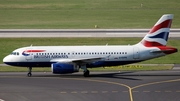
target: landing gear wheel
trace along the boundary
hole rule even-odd
[[[30,73],[28,73],[27,76],[30,77],[33,75]]]
[[[28,67],[29,71],[27,75],[29,77],[33,76],[32,75],[31,73],[32,71],[32,67]]]
[[[88,70],[84,72],[84,77],[89,77],[90,72],[88,71],[90,70]]]

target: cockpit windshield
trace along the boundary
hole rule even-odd
[[[19,55],[19,52],[12,52],[11,55]]]

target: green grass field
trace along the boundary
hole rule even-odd
[[[120,28],[118,29],[125,28],[151,28],[155,23],[163,14],[170,13],[175,15],[172,26],[174,28],[180,28],[180,12],[179,14],[180,8],[180,2],[177,0],[149,0],[0,0],[0,29],[58,29],[89,29],[94,28],[94,25],[98,25],[101,28]],[[141,8],[141,3],[143,5]]]
[[[106,45],[107,43],[110,45],[128,45],[128,44],[132,45],[137,43],[142,39],[140,38],[0,38],[0,53],[1,51],[0,58],[0,63],[2,63],[3,57],[4,57],[9,54],[14,50],[21,47],[33,45],[36,46],[40,45],[41,46],[45,45],[46,46],[51,45],[55,46],[56,45],[60,46],[61,45],[98,45]],[[167,56],[142,62],[140,63],[147,64],[179,64],[180,62],[180,53],[178,52]],[[168,46],[172,46],[177,48],[180,49],[180,40],[175,38],[171,39],[169,39],[168,44]]]

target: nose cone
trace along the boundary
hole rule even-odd
[[[11,60],[9,56],[5,56],[7,57],[4,57],[3,61],[5,64],[9,64],[7,63],[12,61]]]

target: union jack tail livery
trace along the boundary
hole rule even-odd
[[[152,28],[149,32],[142,40],[140,43],[142,43],[144,46],[149,47],[164,46],[166,46],[168,39],[169,34],[172,21],[173,17],[173,14],[166,14],[162,16]]]

